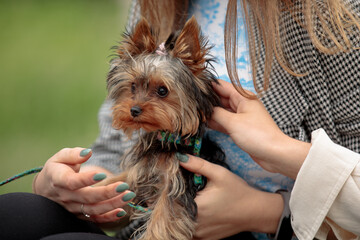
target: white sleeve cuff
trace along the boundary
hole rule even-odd
[[[350,150],[332,142],[323,129],[319,129],[312,133],[312,145],[308,154],[297,176],[290,200],[290,207],[292,214],[292,226],[296,235],[300,239],[313,239],[318,233],[318,236],[325,236],[328,234],[320,232],[330,228],[322,226],[329,211],[337,197],[357,165],[360,161],[360,155]],[[354,194],[360,195],[358,184]],[[359,199],[359,196],[353,199]]]

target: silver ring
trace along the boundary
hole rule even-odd
[[[82,214],[87,218],[88,218],[92,217],[88,214],[84,212],[84,204],[81,204],[81,205],[80,209]]]

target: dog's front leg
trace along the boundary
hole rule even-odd
[[[193,234],[195,230],[195,217],[190,214],[188,207],[195,201],[186,191],[185,182],[179,169],[178,169],[175,174],[164,171],[162,171],[163,175],[163,187],[158,189],[159,191],[158,197],[152,205],[152,211],[149,219],[146,224],[146,230],[140,239],[145,240],[189,240],[193,238]]]

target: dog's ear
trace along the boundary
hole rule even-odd
[[[133,57],[138,55],[142,53],[148,54],[153,52],[157,49],[155,35],[151,29],[146,19],[142,18],[137,24],[131,34],[128,33],[124,35],[124,39],[121,43],[117,51],[120,58],[126,58],[130,56]]]
[[[186,66],[188,66],[191,71],[196,75],[200,72],[204,70],[206,61],[205,57],[210,49],[206,45],[207,42],[205,40],[201,35],[199,26],[194,16],[187,21],[183,29],[180,33],[176,39],[173,50],[171,52],[172,55],[177,58],[180,58]]]

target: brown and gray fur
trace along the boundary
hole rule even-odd
[[[135,202],[152,210],[145,213],[137,211],[130,212],[131,219],[141,219],[145,222],[135,233],[136,239],[149,240],[169,240],[192,239],[195,229],[197,207],[194,199],[198,190],[193,181],[193,174],[180,167],[179,162],[175,155],[176,152],[192,154],[192,147],[159,141],[157,137],[158,131],[178,134],[184,139],[196,136],[204,138],[200,156],[212,162],[224,162],[224,155],[220,148],[204,135],[206,124],[212,113],[213,107],[220,105],[219,97],[213,92],[212,85],[218,83],[211,64],[212,59],[209,55],[210,48],[205,38],[201,35],[199,27],[194,17],[186,23],[181,31],[171,34],[165,43],[166,55],[158,55],[156,51],[161,41],[157,38],[157,34],[153,32],[145,19],[140,20],[133,31],[125,36],[117,50],[117,57],[112,62],[112,67],[107,78],[108,96],[114,101],[113,112],[113,126],[117,129],[121,129],[130,137],[134,131],[139,131],[139,141],[123,159],[121,167],[124,172],[116,180],[126,181],[130,185],[130,189],[136,193]]]

